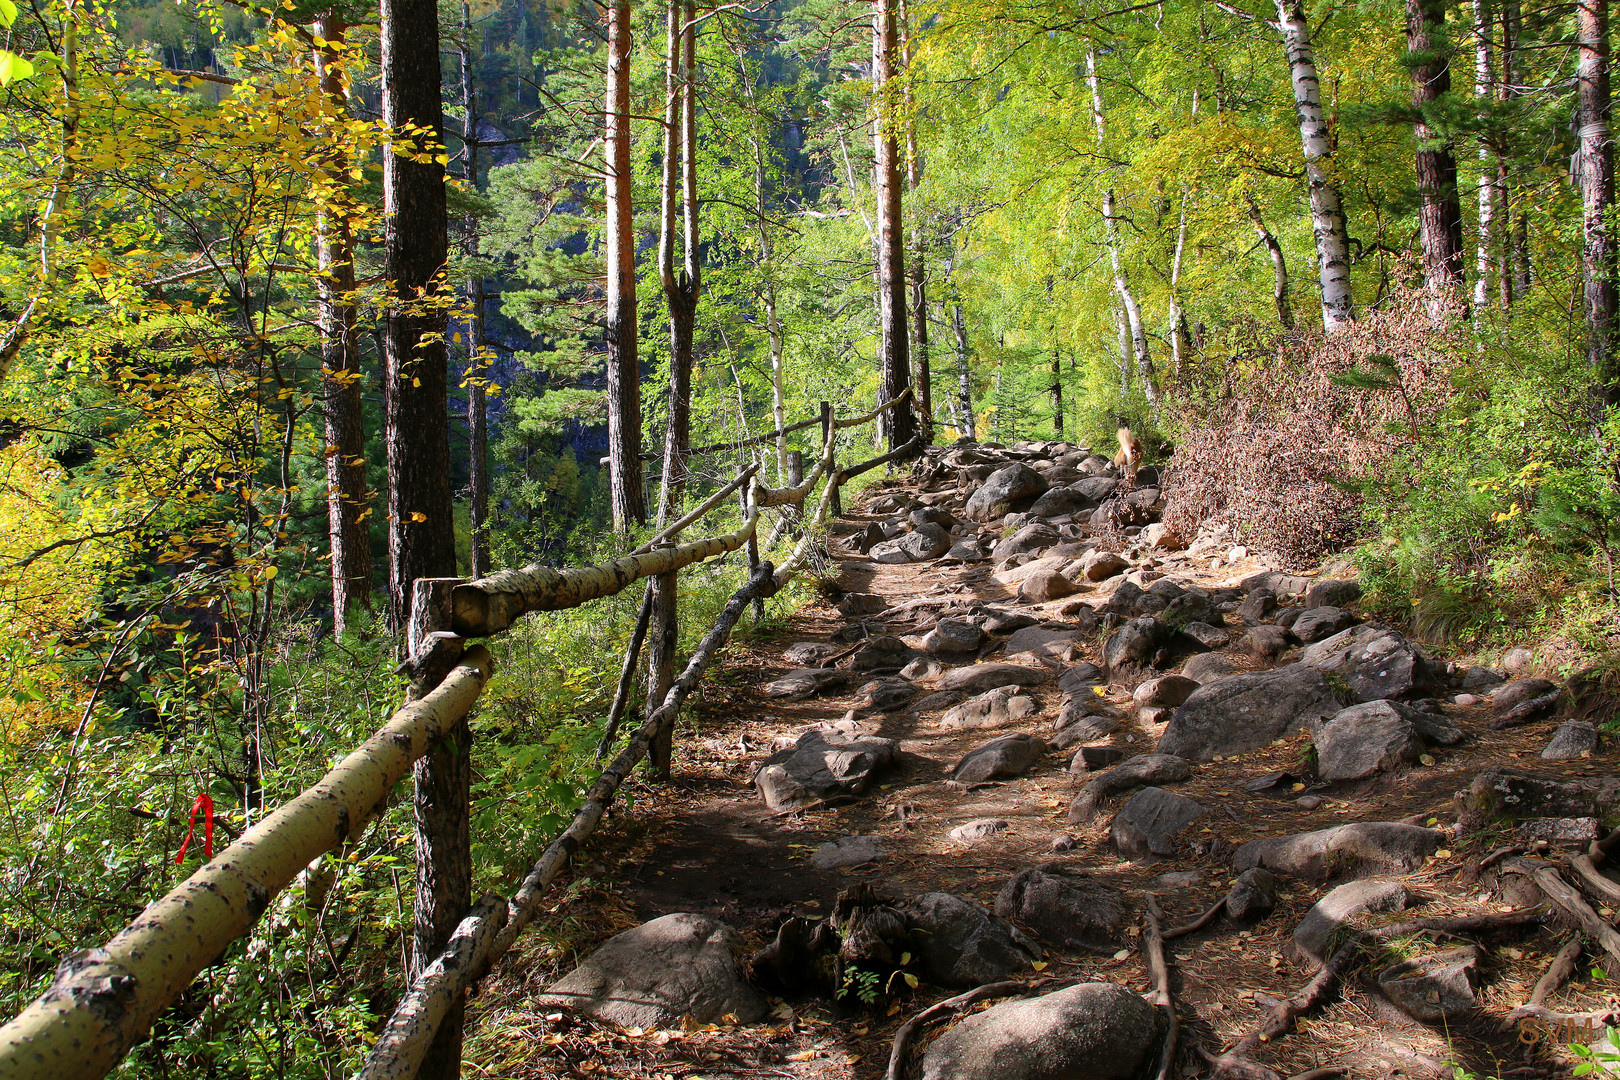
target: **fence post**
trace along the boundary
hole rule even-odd
[[[759,546],[757,535],[750,536],[747,542],[747,550],[749,573],[749,580],[752,580],[760,565]],[[757,480],[738,489],[743,518],[746,520],[749,514],[752,491]],[[753,601],[754,615],[756,624],[764,618],[764,596],[756,596]]]
[[[416,896],[414,908],[413,949],[407,979],[413,981],[443,949],[471,901],[470,827],[469,823],[471,730],[464,719],[414,767],[414,809],[416,836]],[[464,578],[433,578],[414,581],[407,640],[411,658],[421,660],[409,695],[416,699],[430,692],[448,669],[441,664],[425,664],[434,635],[449,629],[451,592]],[[445,1018],[424,1060],[417,1080],[455,1080],[460,1075],[465,1005],[458,1001]]]
[[[828,482],[832,482],[837,472],[835,450],[828,450],[827,447],[835,447],[836,435],[831,404],[825,401],[820,402],[822,435],[824,452],[829,454]],[[841,496],[834,484],[828,511],[834,517],[842,516]]]
[[[789,452],[787,456],[788,468],[788,487],[796,487],[803,482],[803,451],[794,450]]]

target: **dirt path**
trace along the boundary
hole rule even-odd
[[[927,607],[905,616],[846,618],[833,604],[838,595],[871,592],[893,606],[927,597],[985,605],[1062,624],[1055,612],[1075,598],[1023,606],[987,562],[880,564],[834,540],[838,571],[832,597],[799,611],[781,634],[732,648],[724,677],[712,683],[678,735],[675,784],[635,789],[633,806],[592,849],[556,930],[503,968],[477,1007],[484,1025],[473,1047],[495,1075],[754,1076],[881,1078],[893,1029],[914,1010],[949,993],[927,987],[891,1016],[836,1018],[823,1001],[785,1004],[765,1027],[636,1037],[556,1015],[526,1012],[523,999],[567,967],[576,951],[640,921],[683,910],[722,919],[761,945],[788,914],[818,918],[844,889],[863,881],[898,897],[943,890],[991,906],[1008,877],[1044,862],[1076,867],[1123,890],[1137,905],[1148,890],[1158,896],[1171,926],[1189,920],[1223,896],[1232,880],[1232,850],[1247,840],[1357,821],[1455,821],[1453,795],[1489,766],[1538,755],[1554,725],[1550,721],[1502,733],[1489,730],[1483,704],[1445,709],[1469,737],[1454,747],[1432,750],[1429,764],[1369,781],[1332,786],[1311,782],[1304,762],[1309,735],[1196,767],[1191,779],[1172,788],[1213,810],[1193,825],[1174,858],[1144,863],[1121,859],[1109,841],[1109,820],[1124,798],[1115,798],[1089,826],[1069,825],[1068,806],[1084,778],[1069,773],[1070,751],[1053,751],[1017,779],[968,787],[947,780],[951,768],[969,750],[1013,731],[1049,737],[1064,698],[1054,679],[1029,690],[1041,703],[1038,714],[993,731],[944,729],[940,709],[855,712],[864,730],[901,741],[901,762],[861,799],[832,808],[772,814],[751,783],[762,760],[810,725],[846,718],[866,677],[854,676],[845,692],[793,703],[766,697],[764,686],[794,668],[781,654],[795,642],[832,643],[849,650],[852,636],[913,636],[934,618]],[[1502,1018],[1521,1002],[1565,934],[1548,928],[1516,942],[1488,965],[1476,1017],[1450,1030],[1418,1024],[1390,1011],[1352,979],[1349,992],[1264,1056],[1283,1076],[1332,1062],[1356,1076],[1451,1076],[1450,1061],[1483,1076],[1567,1076],[1567,1058],[1521,1042]],[[1217,1051],[1255,1026],[1271,1002],[1295,991],[1310,974],[1288,958],[1292,930],[1324,890],[1315,884],[1286,883],[1277,913],[1251,928],[1222,922],[1173,943],[1174,991],[1187,1039]],[[1488,847],[1483,837],[1452,844],[1406,881],[1428,898],[1422,916],[1479,911],[1484,894],[1456,882]],[[1117,982],[1146,992],[1147,976],[1134,925],[1117,953],[1049,951],[1047,974]],[[1163,728],[1138,718],[1127,683],[1103,686],[1107,701],[1124,714],[1123,726],[1104,741],[1129,754],[1151,752]],[[1228,586],[1260,566],[1242,562],[1210,571],[1207,559],[1159,555],[1147,569],[1204,587]],[[850,836],[876,837],[883,854],[864,866],[818,870],[810,856],[824,843]],[[1577,987],[1549,1003],[1572,1011],[1602,1006],[1601,985],[1577,979]],[[951,829],[979,818],[1005,822],[1002,832],[972,844],[950,838]],[[1607,764],[1591,760],[1537,764],[1539,773],[1598,776]],[[1289,772],[1304,779],[1258,794],[1243,785],[1268,772]],[[1054,674],[1083,659],[1101,663],[1098,634],[1077,657],[1043,662]],[[854,526],[885,518],[853,509]],[[1239,669],[1255,665],[1235,647],[1229,650]],[[1235,640],[1243,634],[1242,620],[1227,616]],[[1301,795],[1316,795],[1321,804],[1305,810]],[[991,648],[973,660],[1002,660]]]

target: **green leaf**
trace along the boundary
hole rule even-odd
[[[28,60],[8,51],[0,50],[0,86],[6,85],[13,81],[31,78],[35,72],[34,66]],[[0,0],[0,4],[5,4],[9,0]]]
[[[0,0],[0,25],[9,26],[13,25],[18,14],[18,9],[13,0]]]

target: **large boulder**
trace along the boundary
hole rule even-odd
[[[1090,498],[1082,491],[1074,487],[1054,487],[1042,494],[1029,509],[1030,514],[1038,518],[1053,518],[1066,515],[1073,515],[1096,508],[1096,501]]]
[[[1491,824],[1534,818],[1596,818],[1608,825],[1620,821],[1620,777],[1608,776],[1559,778],[1494,768],[1475,777],[1467,790],[1458,794],[1461,825],[1469,831]]]
[[[1100,948],[1114,946],[1120,939],[1132,911],[1124,893],[1114,886],[1074,868],[1053,862],[1023,871],[1011,878],[999,892],[995,904],[996,914],[1031,929],[1040,938],[1058,947]]]
[[[921,644],[925,651],[935,656],[957,656],[976,652],[985,641],[985,635],[982,629],[974,623],[958,619],[941,619],[923,639]]]
[[[940,718],[940,726],[947,730],[969,730],[997,728],[1028,717],[1038,715],[1040,708],[1038,701],[1014,686],[1004,686],[986,692],[949,708]]]
[[[1394,822],[1358,822],[1310,832],[1251,841],[1240,846],[1234,854],[1233,866],[1236,873],[1257,867],[1288,877],[1323,882],[1335,877],[1357,878],[1385,873],[1410,873],[1418,868],[1446,842],[1445,831]]]
[[[1032,999],[1004,1002],[960,1021],[932,1043],[922,1061],[922,1080],[1132,1080],[1143,1072],[1161,1040],[1158,1011],[1135,992],[1112,983],[1085,983]]]
[[[940,525],[930,522],[925,522],[910,531],[894,538],[881,541],[872,545],[868,554],[874,562],[891,564],[919,562],[936,558],[944,554],[951,548],[953,540],[949,532]]]
[[[889,635],[882,635],[870,638],[851,658],[851,666],[854,671],[897,670],[918,657],[919,653],[899,638]]]
[[[963,783],[979,783],[1016,777],[1022,775],[1046,752],[1047,746],[1041,739],[1027,734],[1012,734],[995,739],[967,753],[959,762],[951,774],[953,780]]]
[[[1191,694],[1171,718],[1158,745],[1158,752],[1199,761],[1255,750],[1296,731],[1334,716],[1349,704],[1323,672],[1295,664],[1277,670],[1230,675],[1204,684]]]
[[[766,760],[754,777],[754,783],[769,809],[779,811],[844,802],[864,794],[877,774],[896,763],[900,745],[896,740],[867,735],[850,737],[812,727],[802,733],[793,747],[776,753]]]
[[[1356,580],[1323,579],[1316,582],[1309,587],[1305,595],[1306,608],[1329,607],[1341,608],[1361,598],[1362,588]]]
[[[1337,942],[1342,928],[1366,914],[1404,910],[1411,902],[1411,894],[1400,881],[1373,878],[1345,883],[1331,890],[1311,907],[1294,931],[1292,949],[1297,962],[1319,964],[1325,961]]]
[[[1028,576],[1020,584],[1018,593],[1019,601],[1029,604],[1040,604],[1072,595],[1078,588],[1075,583],[1057,570],[1042,570]]]
[[[860,687],[854,704],[857,709],[866,708],[882,711],[896,710],[916,696],[918,688],[907,679],[891,676],[886,676],[866,683]]]
[[[1059,543],[1061,538],[1054,528],[1045,522],[1035,521],[1025,525],[995,544],[991,552],[992,558],[999,561],[1015,555],[1043,550]]]
[[[1021,463],[1016,462],[996,469],[967,500],[965,511],[967,517],[973,520],[986,521],[1000,517],[1011,511],[1025,508],[1048,489],[1048,482],[1036,471]]]
[[[1316,728],[1314,738],[1318,761],[1318,775],[1323,781],[1336,782],[1365,779],[1402,766],[1417,763],[1425,745],[1412,722],[1389,701],[1373,701],[1352,706],[1338,713]]]
[[[734,930],[714,920],[695,914],[674,912],[610,938],[573,971],[535,1000],[537,1008],[565,1008],[575,1013],[627,1027],[677,1028],[686,1017],[697,1023],[715,1023],[729,1016],[746,1025],[764,1018],[768,1007],[764,997],[744,979],[736,957],[744,942]]]
[[[1177,839],[1191,824],[1208,812],[1205,807],[1191,799],[1156,787],[1146,787],[1131,797],[1115,817],[1110,828],[1111,840],[1121,855],[1132,860],[1145,860],[1154,856],[1167,857],[1175,854]]]
[[[1355,626],[1359,621],[1353,614],[1339,607],[1326,606],[1305,609],[1290,622],[1289,629],[1300,642],[1308,644],[1324,640]]]
[[[1125,665],[1150,665],[1159,651],[1174,635],[1175,628],[1151,616],[1132,619],[1114,631],[1105,641],[1103,648],[1104,664],[1110,669],[1116,669]]]
[[[828,669],[808,668],[791,671],[763,687],[766,697],[790,701],[803,701],[822,693],[839,691],[847,688],[850,679],[844,673]]]
[[[976,903],[948,893],[935,892],[918,895],[901,906],[909,927],[909,939],[929,981],[946,987],[970,987],[1002,980],[1026,971],[1042,957],[1039,945],[1021,930]]]
[[[1379,988],[1397,1008],[1419,1022],[1438,1025],[1457,1022],[1466,1018],[1477,1006],[1476,988],[1479,978],[1480,953],[1476,947],[1464,946],[1440,952],[1405,959],[1379,973],[1377,979]]]
[[[1037,686],[1049,681],[1050,675],[1045,671],[1007,663],[983,663],[951,670],[942,676],[936,685],[937,690],[958,690],[977,692],[1005,686]]]
[[[1388,627],[1370,623],[1356,626],[1307,647],[1300,655],[1299,666],[1313,668],[1338,677],[1347,685],[1360,702],[1404,696],[1429,684],[1430,678],[1428,661],[1406,638]]]

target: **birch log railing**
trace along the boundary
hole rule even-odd
[[[672,730],[681,706],[720,652],[747,606],[777,592],[809,559],[816,529],[837,505],[839,487],[861,472],[918,453],[921,439],[857,466],[836,468],[836,435],[907,401],[909,392],[870,413],[839,422],[825,406],[821,417],[783,430],[823,426],[820,461],[802,484],[769,490],[748,470],[662,533],[673,536],[738,490],[746,491],[744,521],[733,532],[660,547],[653,541],[622,558],[596,566],[559,570],[536,564],[469,582],[431,578],[416,582],[409,639],[413,682],[408,701],[380,729],[309,788],[265,817],[103,945],[64,956],[49,988],[0,1030],[0,1080],[93,1080],[110,1072],[202,971],[252,928],[282,890],[317,859],[355,839],[385,807],[392,789],[413,767],[433,757],[464,721],[495,669],[488,649],[467,639],[497,635],[528,612],[570,608],[620,592],[636,582],[739,550],[755,540],[763,507],[804,507],[819,484],[822,492],[801,539],[780,566],[751,557],[748,581],[734,593],[679,675],[622,750],[598,775],[569,826],[546,848],[510,899],[488,893],[463,909],[446,945],[418,970],[358,1074],[359,1080],[406,1080],[418,1076],[448,1017],[457,1025],[465,996],[536,915],[543,892],[594,831],[623,781],[659,738]],[[716,449],[762,444],[777,438],[775,431]],[[448,1070],[428,1069],[454,1077],[458,1056]]]

